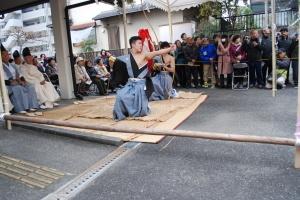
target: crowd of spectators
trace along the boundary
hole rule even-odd
[[[176,51],[172,53],[175,58],[176,67],[174,77],[174,86],[185,88],[229,88],[240,89],[251,88],[268,89],[272,88],[272,47],[271,32],[268,27],[260,31],[256,30],[251,30],[249,35],[237,35],[215,34],[212,38],[202,35],[190,37],[183,33],[180,40],[175,41]],[[114,88],[110,83],[113,76],[113,64],[116,59],[109,51],[101,50],[97,56],[90,60],[86,60],[82,57],[75,57],[74,66],[76,85],[74,91],[77,98],[81,100],[83,97],[91,94],[106,95],[110,92],[115,92]],[[282,28],[276,38],[276,62],[277,88],[283,88],[289,85],[298,88],[298,52],[299,38],[298,34],[293,35],[289,35],[288,29]],[[53,85],[59,95],[60,94],[58,72],[59,68],[57,65],[55,57],[47,57],[44,53],[38,57],[34,55],[32,63],[43,76],[45,80]],[[26,62],[21,59],[20,53],[16,51],[9,58],[9,62],[18,70]],[[249,74],[249,80],[245,77],[237,77],[233,79],[233,74],[245,74]],[[248,68],[236,68],[237,65],[242,63]]]
[[[175,42],[177,49],[175,53],[176,63],[176,77],[175,82],[176,86],[188,88],[192,87],[197,88],[201,87],[208,88],[220,87],[221,88],[232,88],[242,89],[247,87],[247,80],[242,78],[237,78],[232,83],[232,73],[245,73],[235,68],[236,64],[241,63],[246,63],[248,67],[249,77],[249,87],[265,88],[271,88],[272,74],[272,47],[271,32],[269,28],[266,28],[261,31],[255,30],[251,30],[249,35],[226,35],[216,34],[211,38],[204,35],[193,37],[188,37],[184,32],[181,36],[181,40]],[[282,79],[277,82],[278,88],[284,88],[288,83],[298,88],[298,42],[299,38],[298,34],[289,37],[288,29],[282,28],[276,38],[277,59],[276,68],[286,71],[282,77],[282,73],[276,75]],[[290,64],[292,69],[292,82],[290,82],[289,74]],[[284,82],[281,81],[284,78]]]

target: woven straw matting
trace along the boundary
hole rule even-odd
[[[90,124],[98,124],[119,127],[150,128],[148,127],[155,128],[166,129],[170,130],[174,129],[188,117],[192,114],[192,112],[208,97],[199,93],[195,93],[179,92],[179,98],[167,100],[150,102],[151,114],[144,117],[130,118],[117,122],[112,119],[112,111],[115,100],[115,96],[101,97],[94,99],[85,101],[85,104],[70,105],[65,107],[45,112],[42,118],[69,121]],[[164,136],[143,135],[100,131],[80,129],[75,128],[63,127],[64,129],[68,129],[103,135],[107,136],[120,138],[125,141],[131,141],[153,143],[157,143],[162,140]]]

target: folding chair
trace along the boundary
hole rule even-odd
[[[99,94],[99,91],[96,84],[95,83],[91,83],[91,85],[89,87],[88,92],[87,90],[88,95],[95,96]]]
[[[235,90],[248,90],[249,88],[249,81],[250,83],[249,74],[248,64],[246,63],[238,63],[233,65],[232,82],[232,89]],[[236,78],[242,78],[247,80],[247,84],[246,87],[240,88],[235,88],[235,82]],[[243,82],[244,84],[244,81]]]

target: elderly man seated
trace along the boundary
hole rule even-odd
[[[33,65],[33,57],[30,52],[29,48],[25,47],[27,48],[24,48],[22,53],[25,63],[24,65],[21,65],[21,72],[27,81],[35,87],[35,91],[36,91],[39,102],[41,104],[40,108],[44,109],[49,108],[54,108],[52,107],[57,106],[59,105],[55,102],[58,101],[60,97],[56,90],[51,82],[46,81],[42,73],[38,70],[36,66]]]
[[[14,107],[14,111],[17,113],[26,113],[26,111],[34,111],[39,108],[39,106],[36,93],[34,87],[28,84],[24,77],[21,77],[19,72],[16,66],[10,63],[9,62],[10,58],[7,50],[1,45],[1,55],[3,63],[4,77],[5,82],[10,100]]]
[[[89,87],[92,82],[92,81],[87,72],[85,66],[85,62],[83,58],[81,57],[77,57],[75,67],[74,65],[75,70],[76,84],[75,92],[75,96],[79,99],[83,99],[81,95],[86,96],[88,95],[86,91]]]

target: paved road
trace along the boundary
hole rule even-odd
[[[299,181],[300,177],[300,171],[293,169],[293,147],[213,141],[184,138],[175,138],[169,137],[158,145],[143,144],[113,163],[91,184],[73,199],[80,200],[98,200],[102,199],[113,200],[152,199],[189,200],[194,199],[251,200],[256,199],[265,200],[298,200],[300,195]],[[296,102],[297,91],[291,88],[279,91],[277,98],[271,98],[271,91],[253,89],[248,91],[214,90],[202,90],[208,93],[209,97],[207,101],[197,109],[191,117],[177,129],[233,133],[279,136],[292,138],[295,130],[296,116]],[[0,134],[0,152],[58,169],[73,174],[60,182],[51,186],[44,191],[33,189],[26,193],[27,186],[16,184],[9,179],[0,177],[1,185],[9,185],[9,189],[1,187],[0,191],[1,200],[4,195],[18,198],[5,198],[9,199],[23,199],[21,194],[32,199],[38,199],[47,193],[52,192],[96,161],[101,159],[116,147],[113,147],[54,136],[42,135],[30,132],[23,134],[20,129],[18,135],[19,141],[12,138],[14,134]],[[40,149],[35,147],[43,144]],[[33,157],[32,152],[39,157]]]
[[[101,159],[116,148],[116,147],[73,139],[60,136],[51,135],[14,127],[13,131],[9,131],[1,129],[0,140],[0,154],[9,156],[18,159],[33,163],[34,164],[48,167],[56,169],[66,174],[63,178],[52,184],[45,189],[31,188],[10,178],[0,176],[0,200],[38,200],[50,193],[74,178],[77,175],[97,161]]]
[[[300,195],[299,181],[300,177],[300,172],[293,169],[293,148],[289,147],[255,144],[247,144],[201,140],[186,138],[174,138],[166,148],[165,146],[171,138],[167,138],[162,144],[156,145],[143,144],[132,154],[117,162],[93,184],[76,197],[75,200],[88,199],[92,200],[108,199],[112,200],[117,199],[127,200],[138,199],[159,199],[180,200],[184,199],[243,200],[263,199],[286,200],[298,200]],[[241,92],[226,90],[205,90],[209,95],[209,99],[185,122],[178,129],[224,132],[292,137],[295,129],[296,115],[296,90],[292,89],[281,90],[276,99],[271,97],[271,91],[259,90],[252,90]]]

